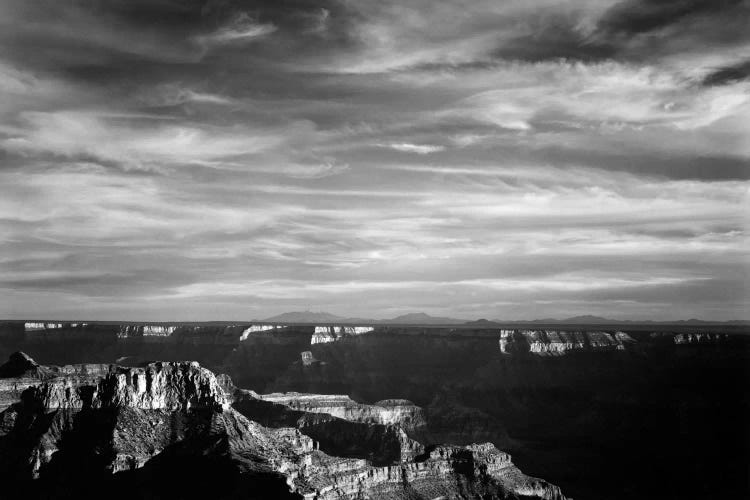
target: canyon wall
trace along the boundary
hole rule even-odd
[[[316,327],[250,324],[194,325],[154,325],[175,327],[168,336],[149,335],[117,338],[122,325],[46,323],[42,326],[15,322],[0,324],[0,354],[6,357],[20,348],[47,364],[69,364],[86,360],[92,374],[116,362],[145,368],[150,362],[194,359],[210,370],[229,374],[238,386],[256,391],[251,411],[272,428],[285,418],[286,426],[313,433],[323,452],[333,450],[340,457],[385,465],[422,452],[409,449],[413,440],[427,449],[447,442],[462,446],[487,441],[512,454],[523,470],[561,485],[566,493],[580,500],[600,499],[604,490],[609,500],[659,499],[747,498],[745,473],[736,457],[750,457],[745,431],[750,412],[746,385],[750,360],[747,337],[694,329],[690,332],[593,330],[395,327],[381,326],[361,335],[343,335],[332,342],[311,343]],[[0,382],[0,406],[11,404],[24,390],[50,374],[38,366],[8,385]],[[391,405],[394,415],[411,404],[424,425],[399,426],[405,437],[383,418]],[[723,477],[722,482],[686,481],[687,477]],[[633,463],[640,463],[638,474],[632,474]],[[627,485],[611,491],[609,484]]]
[[[366,334],[374,331],[376,329],[371,326],[315,326],[313,334],[311,338],[311,345],[338,341],[343,338]]]
[[[574,351],[600,351],[623,350],[634,346],[638,343],[626,333],[622,332],[611,333],[600,331],[575,331],[553,330],[501,330],[499,342],[500,351],[505,354],[515,354],[530,353],[540,355],[548,355],[555,356],[564,355]]]
[[[18,399],[0,414],[0,470],[5,473],[4,492],[13,495],[22,490],[25,498],[47,497],[72,498],[105,491],[112,498],[161,497],[159,489],[172,488],[170,497],[191,498],[276,498],[298,498],[336,500],[366,498],[415,499],[439,496],[454,498],[517,498],[566,500],[559,487],[523,474],[512,462],[510,456],[489,443],[460,446],[444,445],[427,449],[411,440],[414,453],[394,456],[392,464],[375,465],[368,459],[333,456],[322,451],[303,425],[301,429],[264,426],[242,414],[248,409],[235,403],[244,396],[254,397],[252,392],[234,388],[228,377],[218,377],[195,362],[153,363],[137,368],[108,365],[41,366],[25,355],[17,352],[0,370],[6,387],[21,379],[38,379],[23,391]],[[206,482],[187,479],[196,467],[211,480]],[[295,410],[305,418],[337,418],[321,412],[312,414]],[[363,411],[367,420],[378,410]],[[370,444],[377,447],[377,440],[388,435],[375,436]],[[170,480],[181,473],[183,478],[174,483]],[[359,435],[347,437],[359,441]]]

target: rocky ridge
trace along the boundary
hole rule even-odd
[[[358,422],[386,425],[400,425],[406,428],[413,429],[425,424],[425,415],[423,410],[408,400],[383,400],[370,405],[358,403],[345,395],[327,395],[290,392],[288,393],[274,393],[257,395],[262,400],[284,405],[296,410],[314,413],[325,413],[346,420]]]
[[[248,398],[284,408],[314,422],[317,418],[344,420],[322,412],[307,412],[255,397],[252,392],[235,389],[227,377],[218,377],[195,362],[157,362],[134,368],[111,365],[40,366],[20,352],[0,368],[4,391],[18,395],[18,399],[0,414],[0,470],[7,474],[9,487],[32,480],[55,488],[58,482],[81,479],[115,482],[123,473],[132,479],[118,483],[123,489],[114,492],[125,497],[143,497],[147,479],[198,459],[244,478],[243,487],[254,484],[254,498],[298,497],[312,499],[397,498],[522,498],[565,499],[557,486],[523,475],[508,456],[490,444],[463,446],[438,446],[425,450],[416,444],[413,453],[379,466],[365,458],[335,457],[319,449],[319,442],[306,435],[305,427],[267,426],[248,418],[239,402]],[[341,414],[356,420],[398,420],[399,415],[412,420],[417,411],[404,402],[385,403],[383,417],[374,417],[381,410],[361,408],[358,415],[350,402],[337,397],[334,402],[299,396],[311,408],[350,408]],[[393,430],[399,424],[357,423]],[[403,412],[389,412],[388,406],[410,408]]]

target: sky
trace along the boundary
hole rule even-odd
[[[0,0],[0,318],[163,320],[249,320],[293,310],[325,311],[344,316],[386,318],[414,311],[464,318],[524,319],[594,314],[617,319],[741,319],[748,315],[750,159],[750,2],[733,0],[314,0]]]

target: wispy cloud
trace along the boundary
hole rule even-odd
[[[445,147],[440,145],[419,144],[403,143],[391,143],[393,144],[382,145],[382,147],[388,147],[398,151],[419,154],[423,155],[438,152],[445,150]]]
[[[240,13],[234,19],[223,26],[209,33],[195,36],[196,42],[205,47],[216,45],[235,43],[246,43],[269,35],[273,33],[277,30],[276,26],[270,23],[261,23],[246,13]]]
[[[535,317],[587,313],[624,317],[743,317],[747,302],[750,153],[750,91],[745,53],[750,46],[741,2],[672,2],[658,5],[640,0],[504,2],[490,0],[431,2],[427,0],[263,3],[250,10],[240,1],[210,2],[203,7],[167,2],[141,2],[118,8],[48,1],[0,4],[0,117],[0,284],[4,298],[0,315],[186,319],[266,317],[289,308],[312,307],[342,314],[380,317],[418,308],[432,313],[490,317]]]

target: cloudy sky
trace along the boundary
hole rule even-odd
[[[731,0],[293,0],[0,0],[0,317],[173,320],[252,319],[301,308],[377,319],[414,311],[470,318],[525,318],[595,314],[616,318],[673,319],[732,319],[748,317],[750,127],[750,2]]]

